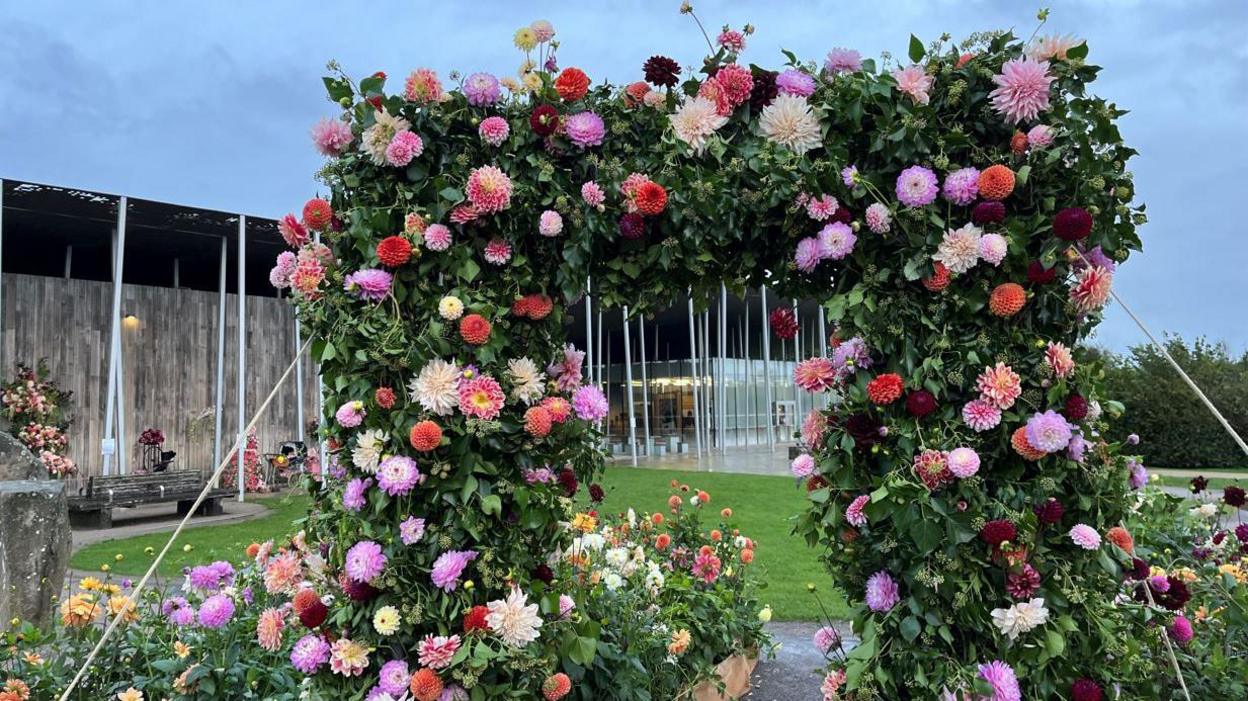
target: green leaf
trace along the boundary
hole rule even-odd
[[[1058,657],[1062,655],[1065,649],[1065,640],[1061,633],[1052,629],[1045,630],[1045,650],[1053,657]]]
[[[482,499],[482,510],[485,514],[492,515],[496,515],[500,514],[502,509],[501,498],[495,494],[490,494]]]
[[[902,622],[900,626],[900,630],[905,640],[912,643],[919,635],[921,631],[921,625],[919,620],[912,615],[906,617]]]
[[[1087,57],[1089,50],[1089,48],[1086,41],[1067,50],[1066,55],[1068,59],[1083,59]]]
[[[913,33],[910,38],[908,55],[912,62],[917,63],[925,56],[925,49],[923,44]]]

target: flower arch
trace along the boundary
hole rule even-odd
[[[1100,535],[1120,523],[1132,474],[1121,447],[1098,437],[1115,405],[1098,394],[1098,367],[1076,347],[1098,321],[1116,265],[1140,245],[1135,227],[1143,222],[1115,120],[1124,112],[1086,91],[1100,69],[1086,62],[1087,45],[1060,38],[1026,42],[1000,31],[957,45],[911,39],[908,62],[883,65],[838,48],[819,66],[793,57],[777,71],[742,62],[748,31],[725,30],[698,73],[659,55],[644,62],[643,79],[618,89],[556,64],[549,23],[536,23],[515,36],[532,60],[516,79],[474,72],[450,87],[428,68],[414,71],[391,93],[381,72],[356,83],[337,70],[324,83],[341,114],[314,127],[315,144],[329,159],[319,175],[332,194],[283,219],[280,230],[295,251],[280,257],[273,282],[290,290],[323,371],[332,454],[308,528],[335,576],[317,587],[334,599],[330,630],[310,633],[309,647],[336,636],[390,651],[415,650],[423,636],[448,636],[486,604],[510,643],[455,658],[455,680],[472,679],[472,698],[531,698],[559,673],[583,674],[593,651],[592,621],[566,625],[556,638],[536,628],[559,604],[547,557],[567,545],[568,498],[603,467],[594,424],[606,411],[601,392],[581,382],[581,354],[564,342],[565,306],[579,298],[590,275],[598,298],[642,314],[686,293],[767,285],[789,297],[816,297],[837,326],[831,356],[802,362],[795,379],[809,391],[839,390],[840,404],[806,418],[800,469],[810,506],[796,526],[848,592],[862,644],[829,671],[827,698],[931,698],[939,692],[989,698],[1071,697],[1074,688],[1131,688],[1145,677],[1123,632],[1133,612],[1111,601],[1131,557]],[[408,624],[397,637],[370,641],[367,625],[383,599],[399,608]],[[415,699],[449,682],[450,668],[423,668],[411,678]],[[321,671],[317,684],[364,693],[372,681]]]

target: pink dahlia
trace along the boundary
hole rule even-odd
[[[469,380],[461,381],[458,387],[458,402],[460,410],[467,416],[488,420],[496,419],[504,404],[505,396],[499,384],[494,378],[484,375],[480,375]]]
[[[404,545],[412,545],[418,543],[423,537],[426,525],[425,519],[412,516],[408,516],[405,520],[400,523],[400,538]]]
[[[799,241],[795,252],[794,263],[799,271],[807,273],[812,272],[823,258],[823,249],[818,239],[814,237],[808,237]]]
[[[991,265],[995,266],[999,266],[1004,259],[1008,251],[1008,243],[1006,239],[999,234],[993,233],[986,233],[980,239],[980,249],[979,254],[982,259]]]
[[[592,111],[584,111],[569,116],[565,121],[565,134],[573,144],[582,149],[592,146],[596,146],[601,144],[605,135],[605,126],[601,117]]]
[[[719,46],[732,53],[740,53],[744,51],[746,45],[744,35],[739,31],[728,29],[724,29],[718,36],[716,42]]]
[[[392,660],[383,664],[378,674],[378,687],[383,692],[397,698],[408,690],[412,674],[407,663],[402,660]]]
[[[494,238],[484,247],[484,257],[487,262],[496,265],[505,265],[511,259],[512,253],[512,249],[509,243],[502,239]]]
[[[984,701],[1021,701],[1022,695],[1015,673],[1009,665],[1001,661],[994,661],[987,664],[981,664],[978,669],[979,677],[985,681],[994,690],[991,697],[979,697]]]
[[[380,463],[377,470],[377,482],[380,489],[391,496],[405,495],[415,487],[421,476],[416,463],[413,459],[405,456],[391,456]]]
[[[833,216],[839,207],[839,201],[832,195],[825,194],[817,197],[812,197],[808,199],[805,205],[806,212],[811,219],[822,222]]]
[[[585,203],[596,208],[605,202],[605,194],[602,188],[595,181],[586,181],[581,188],[581,194]]]
[[[934,78],[926,74],[922,66],[912,65],[903,69],[895,69],[891,75],[897,83],[898,90],[911,97],[916,104],[928,104],[930,97],[929,92],[934,84]]]
[[[1068,535],[1073,542],[1086,550],[1095,550],[1099,548],[1101,544],[1101,536],[1093,527],[1081,523],[1073,526]]]
[[[722,563],[720,559],[710,550],[703,552],[699,552],[694,561],[692,567],[692,572],[694,576],[701,579],[708,584],[714,582],[719,576]]]
[[[1040,575],[1030,564],[1024,563],[1019,571],[1008,573],[1006,579],[1006,592],[1015,599],[1029,599],[1038,589],[1041,583]]]
[[[344,280],[344,290],[354,294],[361,299],[376,302],[382,300],[389,294],[393,278],[389,272],[378,269],[364,269],[348,275]]]
[[[278,255],[275,266],[271,269],[269,278],[271,283],[275,288],[282,289],[290,287],[291,283],[291,277],[297,266],[296,257],[294,253],[290,251],[284,251]]]
[[[508,138],[510,131],[509,125],[505,118],[498,116],[492,116],[483,120],[478,127],[479,135],[484,142],[492,146],[499,146]]]
[[[579,388],[572,397],[572,406],[578,417],[586,421],[597,421],[602,419],[607,415],[608,409],[607,401],[601,390],[591,385],[586,385]]]
[[[976,385],[983,400],[991,403],[1001,410],[1006,410],[1012,407],[1022,392],[1021,379],[1011,368],[1002,362],[998,362],[994,367],[986,367],[977,379]]]
[[[1000,114],[1004,116],[1007,123],[1011,124],[1023,121],[1033,121],[1042,112],[1050,109],[1049,90],[1051,84],[1056,78],[1048,73],[1049,63],[1028,58],[1010,59],[1003,65],[1001,74],[993,77],[993,81],[998,87],[989,94],[994,109]]]
[[[373,541],[365,540],[357,543],[348,550],[344,564],[344,569],[348,577],[352,580],[359,583],[368,583],[380,575],[384,569],[387,559],[382,550],[380,545]]]
[[[856,242],[856,236],[851,228],[843,222],[835,221],[824,226],[818,237],[823,258],[834,260],[842,260],[852,252]]]
[[[867,523],[867,518],[864,512],[865,507],[870,501],[870,495],[860,495],[854,499],[846,509],[845,513],[846,521],[856,527],[861,527]]]
[[[342,500],[342,505],[345,510],[351,512],[357,512],[365,506],[367,502],[367,491],[372,485],[374,481],[370,478],[355,478],[348,482],[344,489]]]
[[[256,629],[256,639],[261,648],[271,652],[276,651],[281,647],[283,630],[285,626],[285,611],[282,609],[268,608],[261,613],[258,619]]]
[[[733,107],[740,105],[749,99],[753,86],[753,79],[750,69],[734,63],[723,65],[712,79],[718,86],[726,98]]]
[[[969,402],[964,406],[962,414],[964,420],[969,427],[978,432],[987,431],[999,425],[1001,418],[1001,411],[993,404],[982,399],[977,399]]]
[[[404,95],[406,100],[422,104],[441,102],[444,96],[442,86],[434,70],[426,68],[420,68],[412,72],[406,79]]]
[[[444,225],[436,223],[427,227],[423,234],[425,246],[430,250],[435,251],[444,251],[448,249],[451,243],[452,238],[451,231]]]
[[[943,187],[942,194],[947,200],[956,205],[963,206],[971,204],[978,195],[978,184],[980,172],[977,168],[967,167],[955,171],[947,175]]]
[[[816,648],[821,654],[826,655],[835,647],[839,646],[841,639],[840,633],[831,625],[822,627],[816,631],[813,637],[813,643]]]
[[[297,248],[302,246],[307,243],[310,239],[307,229],[299,221],[293,214],[287,214],[278,221],[278,229],[284,241],[292,248]]]
[[[542,236],[551,237],[558,236],[563,230],[563,221],[561,216],[557,211],[551,210],[546,210],[539,216],[539,232]]]
[[[1074,373],[1075,363],[1070,349],[1060,342],[1049,342],[1045,354],[1046,365],[1057,379],[1066,379]]]
[[[815,357],[799,362],[794,371],[794,380],[797,386],[808,392],[819,392],[828,390],[835,386],[838,375],[836,367],[831,360],[825,357]]]
[[[1185,646],[1193,640],[1194,636],[1194,631],[1191,623],[1184,615],[1178,614],[1167,628],[1171,638],[1181,646]]]
[[[821,444],[827,425],[826,417],[819,410],[811,410],[806,416],[803,421],[800,432],[802,442],[806,445],[812,448],[816,448]]]
[[[420,664],[431,669],[442,669],[449,666],[454,656],[460,647],[461,641],[459,635],[443,636],[435,636],[428,634],[419,644],[418,651]]]
[[[918,165],[914,165],[904,170],[898,177],[895,188],[897,197],[903,204],[913,208],[931,204],[935,199],[939,189],[936,175],[928,168]]]
[[[335,418],[338,424],[346,428],[352,428],[359,426],[366,414],[363,402],[357,401],[348,401],[339,407],[335,413]]]
[[[1113,273],[1101,266],[1094,266],[1085,268],[1079,272],[1075,284],[1070,289],[1070,298],[1076,309],[1081,313],[1088,313],[1096,311],[1103,307],[1109,300],[1112,285]]]
[[[466,551],[446,551],[435,560],[431,573],[431,579],[434,585],[441,588],[447,592],[454,591],[458,586],[460,577],[468,564],[478,556],[477,552],[470,550]]]
[[[499,80],[494,76],[487,73],[479,72],[470,75],[465,79],[462,88],[469,104],[476,106],[485,106],[497,102],[501,93]]]
[[[318,634],[308,634],[295,643],[290,654],[290,661],[297,670],[307,675],[313,674],[322,666],[329,661],[330,653],[330,644]]]
[[[1035,414],[1028,419],[1025,429],[1028,444],[1038,450],[1048,453],[1052,453],[1066,449],[1072,439],[1072,433],[1070,425],[1062,415],[1051,409],[1042,413]]]
[[[779,74],[775,81],[777,89],[782,93],[802,97],[809,97],[815,90],[815,82],[813,77],[803,71],[795,69],[787,69]]]
[[[1029,146],[1033,149],[1038,150],[1045,148],[1053,143],[1054,133],[1052,128],[1046,125],[1038,125],[1027,131],[1027,138]]]
[[[974,449],[967,447],[958,447],[948,453],[947,462],[950,472],[959,479],[966,479],[976,474],[980,466],[980,458]]]
[[[512,181],[502,170],[494,166],[483,166],[472,170],[467,181],[466,192],[468,199],[477,211],[488,214],[501,211],[509,207],[512,190]]]
[[[814,457],[807,453],[801,453],[791,463],[790,469],[792,474],[796,477],[801,478],[806,478],[813,474],[816,468]]]
[[[870,576],[866,582],[865,600],[869,608],[873,611],[883,613],[892,609],[899,601],[898,587],[895,581],[887,571],[881,570]]]
[[[405,167],[415,158],[419,157],[423,151],[424,146],[422,138],[409,130],[396,133],[385,150],[386,161],[393,167]]]
[[[869,229],[874,233],[879,234],[887,233],[891,227],[891,214],[887,206],[881,203],[877,202],[868,206],[865,213],[865,219]]]
[[[198,614],[198,623],[205,628],[218,629],[223,627],[233,618],[236,609],[234,601],[228,596],[224,594],[216,594],[204,600],[200,607]]]
[[[831,74],[858,72],[862,67],[861,54],[856,50],[837,47],[829,51],[824,61],[824,71]]]
[[[333,157],[342,153],[352,142],[354,138],[349,124],[337,119],[324,118],[316,123],[311,130],[311,136],[317,150],[323,155]]]

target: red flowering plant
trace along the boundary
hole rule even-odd
[[[68,444],[67,430],[70,424],[67,408],[72,392],[63,390],[48,377],[49,371],[46,361],[41,359],[34,368],[18,362],[12,381],[0,385],[0,406],[3,410],[2,414],[16,438],[38,458],[51,475],[59,477],[71,475],[77,470],[75,463],[67,456]]]

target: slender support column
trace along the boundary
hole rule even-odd
[[[71,279],[72,275],[73,245],[67,245],[65,252],[63,278],[67,280]]]
[[[317,398],[316,402],[317,410],[318,429],[317,434],[317,442],[318,456],[322,470],[327,469],[327,456],[324,449],[324,442],[323,438],[325,434],[326,424],[326,419],[324,407],[324,398],[325,394],[322,374],[318,363],[316,370],[317,374],[317,381],[316,386]],[[315,242],[319,244],[322,240],[318,231],[314,236]]]
[[[628,436],[632,459],[632,464],[635,468],[638,463],[638,455],[635,426],[634,394],[633,393],[631,355],[631,343],[629,327],[629,308],[624,306],[622,318],[624,350],[625,382],[626,389],[624,398],[627,405],[628,429]]]
[[[695,442],[696,456],[700,461],[702,454],[702,448],[699,391],[699,383],[697,371],[698,363],[698,358],[696,338],[697,337],[693,303],[690,290],[690,295],[687,300],[689,329],[691,380],[691,391],[693,402],[693,423]]]
[[[720,444],[721,454],[726,454],[727,444],[727,343],[728,336],[727,327],[727,297],[726,284],[721,282],[721,293],[718,330],[719,370],[720,377],[719,390],[719,400],[716,405],[721,408],[719,412],[719,427],[721,439]]]
[[[704,417],[702,424],[704,432],[704,438],[708,456],[713,452],[715,443],[712,428],[712,420],[713,410],[711,404],[711,396],[713,389],[713,379],[710,368],[711,359],[709,341],[709,308],[700,315],[701,326],[700,331],[702,353],[700,358],[701,362],[701,372],[704,379],[702,391],[702,405]]]
[[[794,318],[797,328],[797,334],[794,339],[794,361],[795,367],[801,361],[802,347],[802,333],[801,320],[799,316],[798,300],[792,300]],[[794,378],[793,383],[793,393],[795,412],[794,419],[795,425],[799,424],[803,415],[802,410],[802,393]]]
[[[746,435],[745,444],[750,447],[755,441],[755,424],[757,393],[752,383],[753,375],[752,360],[750,350],[749,324],[750,320],[750,307],[748,303],[748,287],[743,294],[744,317],[742,337],[743,341],[743,353],[745,360],[745,374],[744,372],[746,415]],[[755,390],[751,399],[751,389]]]
[[[180,258],[175,257],[173,263],[173,288],[177,290],[180,286]],[[68,278],[68,272],[66,276]]]
[[[609,332],[607,334],[605,357],[599,364],[599,382],[601,385],[608,404],[608,415],[598,422],[599,429],[604,431],[604,434],[609,437],[610,427],[610,386],[611,342],[611,336]],[[599,338],[601,338],[602,329],[601,318],[601,312],[599,312]],[[606,368],[607,376],[604,382],[601,375],[604,367]]]
[[[214,426],[213,465],[220,465],[221,459],[224,400],[225,343],[226,327],[226,310],[227,304],[226,295],[228,240],[225,236],[221,237],[219,274],[216,370],[214,388]]]
[[[238,229],[238,259],[237,282],[238,308],[238,341],[237,396],[238,438],[236,454],[237,470],[238,502],[245,501],[245,475],[244,468],[246,444],[245,428],[246,424],[245,398],[246,384],[246,292],[245,286],[246,258],[245,242],[246,234],[246,217],[240,214]]]
[[[768,320],[767,291],[765,286],[760,286],[761,304],[761,318],[763,347],[765,402],[767,441],[769,449],[774,449],[775,439],[773,401],[771,378],[770,334]]]
[[[818,308],[819,313],[818,318],[818,332],[820,340],[820,355],[826,358],[828,351],[828,336],[826,328],[826,313],[824,308],[821,303]],[[826,392],[821,394],[823,398],[821,402],[822,408],[826,409],[830,398]]]
[[[603,376],[604,365],[603,344],[603,313],[600,301],[597,316],[597,330],[596,335],[597,351],[595,355],[598,361],[597,374],[595,384],[601,387],[604,385]]]
[[[647,360],[645,328],[644,316],[639,316],[639,337],[640,363],[642,386],[643,412],[642,416],[645,453],[649,458],[652,449],[651,440],[650,415],[648,396],[648,375],[646,366]]]
[[[113,289],[109,368],[104,429],[106,438],[112,440],[115,453],[118,457],[120,463],[122,450],[115,429],[115,413],[117,402],[119,351],[122,284],[124,265],[124,246],[126,226],[127,198],[123,196],[118,201],[118,222],[112,238]],[[111,472],[112,456],[105,452],[102,456],[102,474],[108,476]]]
[[[304,403],[303,368],[304,362],[302,358],[298,358],[295,370],[296,394],[296,424],[294,436],[296,440],[302,440],[305,424]],[[297,356],[302,346],[301,329],[300,321],[296,312],[294,319],[294,348]]]
[[[586,374],[586,384],[593,384],[593,370],[595,358],[593,345],[592,324],[592,278],[587,277],[586,285],[585,304],[585,324],[586,338],[585,343],[586,347],[587,361],[585,368]]]

